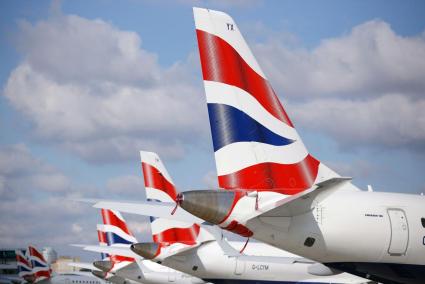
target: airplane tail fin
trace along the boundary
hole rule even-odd
[[[99,232],[103,242],[107,241],[106,242],[108,246],[128,246],[132,244],[137,243],[137,239],[133,235],[128,227],[126,222],[122,216],[118,211],[106,209],[101,209],[101,212],[103,221],[103,225],[98,225],[98,236]],[[132,258],[116,255],[110,255],[109,258],[114,264],[127,261],[128,262],[132,262],[135,260]]]
[[[160,202],[176,202],[177,191],[172,179],[158,155],[152,152],[140,151],[142,169],[146,191],[146,195],[148,200]],[[162,218],[158,218],[150,217],[153,241],[157,243],[161,243],[164,247],[176,243],[180,243],[188,245],[194,245],[197,243],[202,242],[205,236],[204,230],[196,223],[191,223],[193,224]]]
[[[198,44],[212,136],[219,184],[222,189],[235,189],[278,192],[292,195],[310,188],[313,184],[337,176],[334,172],[326,167],[310,154],[304,145],[294,126],[239,30],[233,19],[228,15],[222,12],[199,8],[194,8],[194,14]]]
[[[23,251],[19,250],[15,250],[18,272],[18,276],[21,277],[28,282],[34,282],[34,276],[32,270],[32,266],[30,261]]]
[[[38,282],[45,279],[49,279],[51,276],[51,270],[48,263],[47,262],[44,258],[41,252],[36,249],[35,247],[30,245],[28,248],[29,254],[29,259],[31,263],[32,268],[32,272],[34,276],[35,280],[34,282]]]
[[[98,224],[97,231],[99,243],[100,246],[108,246],[107,238],[106,233],[107,232],[102,231],[101,228],[100,229]],[[106,253],[101,253],[101,260],[107,260],[109,259],[109,255]]]

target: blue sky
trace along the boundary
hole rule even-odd
[[[66,243],[95,241],[95,234],[88,234],[99,219],[96,212],[84,205],[67,205],[63,198],[73,196],[131,199],[142,198],[143,189],[137,149],[154,150],[160,154],[175,182],[182,189],[215,187],[215,168],[199,65],[191,6],[198,6],[226,11],[235,19],[287,109],[311,153],[342,174],[353,176],[355,184],[362,188],[371,183],[376,190],[419,194],[425,191],[424,161],[425,135],[425,5],[423,1],[194,1],[100,1],[1,1],[0,6],[0,81],[2,88],[0,99],[0,189],[1,201],[0,246],[53,245],[62,253],[73,253]],[[144,228],[136,217],[128,216],[141,238]],[[47,238],[52,232],[56,230],[54,239]],[[14,231],[9,228],[15,223],[19,223]]]

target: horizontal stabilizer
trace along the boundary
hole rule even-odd
[[[131,251],[130,247],[107,246],[93,245],[85,245],[83,248],[84,250],[89,251],[102,253],[106,253],[112,255],[117,255],[125,257],[135,258],[139,257],[138,255]]]
[[[173,220],[177,220],[182,222],[193,223],[203,223],[204,220],[194,216],[183,209],[178,207],[174,214],[171,214],[176,205],[172,203],[149,201],[139,202],[122,202],[103,200],[99,200],[92,206],[96,208],[101,208],[120,211],[120,212],[154,217],[159,218],[163,218]]]

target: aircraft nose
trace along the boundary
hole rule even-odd
[[[98,261],[94,261],[92,265],[99,269],[105,272],[109,272],[113,267],[113,262],[111,261],[105,261],[102,260]]]
[[[130,247],[133,252],[141,256],[146,259],[152,259],[156,257],[160,252],[160,245],[159,243],[155,243],[151,242],[153,243],[140,243],[132,244]]]
[[[233,205],[236,194],[234,191],[204,190],[195,190],[184,192],[179,194],[177,201],[180,207],[181,207],[190,213],[204,220],[213,224],[218,224],[222,222],[228,216],[232,209],[232,205]]]
[[[92,273],[93,275],[99,278],[104,279],[106,277],[107,273],[103,271],[101,271],[93,270]]]

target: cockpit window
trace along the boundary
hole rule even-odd
[[[425,228],[425,218],[421,218],[421,222],[423,227]]]

